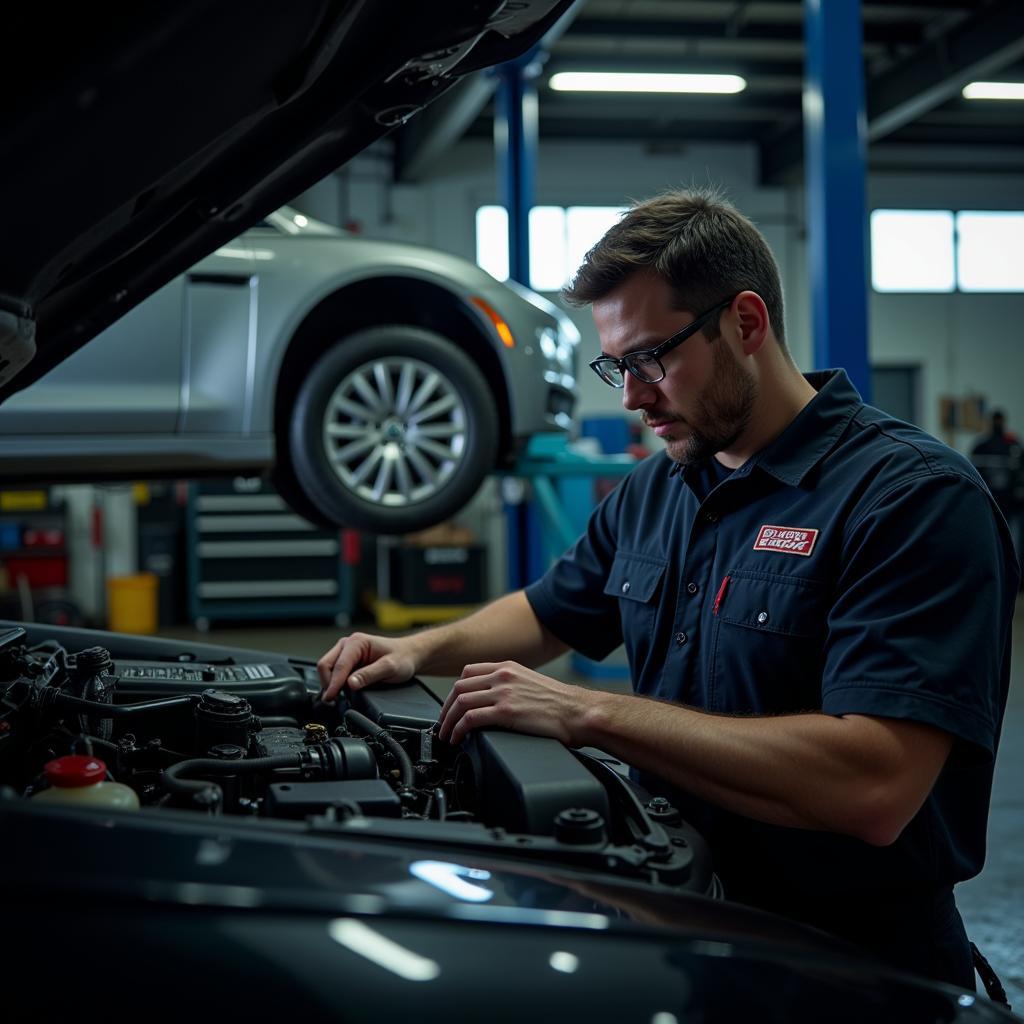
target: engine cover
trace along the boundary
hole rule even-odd
[[[554,739],[491,730],[471,735],[464,745],[473,770],[477,808],[486,824],[504,828],[509,831],[545,835],[554,834],[554,820],[559,812],[568,808],[581,808],[597,812],[606,822],[610,819],[606,789],[563,745]],[[407,684],[357,691],[351,695],[352,705],[381,725],[428,729],[436,723],[440,705],[436,697],[417,680]]]
[[[569,808],[593,810],[607,823],[610,813],[606,789],[562,744],[553,739],[492,730],[469,736],[465,746],[473,767],[481,815],[486,824],[502,827],[509,831],[552,836],[556,815]]]

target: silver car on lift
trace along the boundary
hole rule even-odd
[[[276,488],[297,511],[316,522],[342,524],[377,533],[405,533],[439,523],[463,507],[490,471],[509,465],[530,435],[569,429],[576,396],[575,358],[579,335],[570,319],[553,304],[515,283],[503,284],[466,260],[433,249],[355,236],[284,207],[167,284],[31,386],[11,396],[0,408],[0,474],[7,481],[272,472]]]

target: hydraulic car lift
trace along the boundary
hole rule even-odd
[[[637,459],[630,454],[592,455],[570,448],[562,436],[541,435],[532,439],[525,452],[510,471],[503,475],[531,484],[534,501],[507,505],[508,529],[508,586],[510,590],[518,589],[540,577],[554,558],[574,543],[582,531],[594,506],[593,481],[599,478],[619,478],[628,474],[637,464]]]

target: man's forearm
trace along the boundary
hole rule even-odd
[[[580,738],[584,745],[594,745],[697,796],[739,814],[772,824],[843,832],[880,846],[892,841],[920,805],[931,786],[949,748],[948,737],[917,723],[881,721],[860,716],[835,717],[819,713],[773,717],[727,717],[635,697],[600,693],[583,714]],[[914,768],[914,759],[935,768]]]
[[[466,664],[511,660],[530,666],[541,665],[569,649],[558,640],[539,622],[523,591],[515,591],[485,606],[463,620],[422,631],[409,638],[416,652],[418,672],[428,675],[459,675]]]

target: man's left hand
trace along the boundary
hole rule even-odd
[[[582,738],[584,713],[599,694],[580,687],[566,684],[514,662],[507,661],[498,663],[482,663],[467,665],[449,693],[439,717],[439,738],[453,745],[460,744],[469,731],[480,728],[505,728],[536,735],[553,737],[570,746],[585,745]]]

